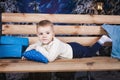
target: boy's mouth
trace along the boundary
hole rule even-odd
[[[41,39],[44,41],[49,40],[47,39]]]

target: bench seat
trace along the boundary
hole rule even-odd
[[[120,16],[118,15],[102,15],[76,14],[47,14],[35,13],[31,14],[27,13],[1,13],[1,24],[0,24],[2,27],[2,35],[6,35],[15,36],[17,35],[23,37],[27,37],[29,40],[29,44],[32,44],[39,40],[38,39],[36,35],[36,26],[35,24],[40,21],[46,19],[51,21],[56,24],[54,26],[56,37],[65,42],[77,42],[85,46],[90,46],[97,42],[97,41],[102,35],[106,35],[108,33],[101,27],[104,23],[107,24],[111,24],[120,25]],[[114,59],[110,57],[102,57],[98,56],[100,57],[81,58],[77,59],[59,59],[49,63],[48,64],[40,63],[32,61],[25,60],[23,61],[20,59],[0,59],[0,72],[63,72],[86,71],[93,71],[120,70],[120,62],[118,59]],[[111,46],[111,43],[109,43],[104,46]]]
[[[0,72],[64,72],[68,71],[66,72],[82,71],[99,71],[114,70],[120,70],[120,62],[119,60],[108,57],[90,57],[92,58],[88,58],[74,59],[59,59],[53,62],[51,62],[47,64],[35,62],[26,60],[16,59],[1,59],[0,62]]]

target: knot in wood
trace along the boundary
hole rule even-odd
[[[89,66],[91,66],[95,63],[93,62],[92,62],[85,63]]]

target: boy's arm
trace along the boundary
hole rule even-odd
[[[25,50],[28,51],[36,48],[36,45],[31,45]]]
[[[58,53],[59,49],[59,44],[53,44],[48,52],[45,48],[38,46],[36,47],[36,51],[41,52],[49,61],[50,62],[54,61],[59,55],[59,51]]]

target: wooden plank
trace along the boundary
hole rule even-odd
[[[77,42],[85,46],[89,46],[94,44],[99,38],[100,37],[56,37],[59,39],[64,42]],[[32,44],[38,41],[38,38],[36,37],[29,37],[29,41],[31,45]]]
[[[88,58],[74,59],[64,59],[64,60],[62,59],[57,61],[51,62],[47,64],[41,63],[30,61],[25,60],[23,61],[19,59],[8,59],[10,60],[2,59],[0,61],[0,72],[64,72],[69,71],[67,72],[71,71],[69,72],[76,71],[103,71],[110,70],[108,71],[113,70],[120,70],[120,62],[119,60],[108,57],[92,57]]]
[[[2,13],[2,22],[38,22],[45,19],[49,20],[56,23],[88,23],[92,24],[90,23],[103,24],[103,23],[110,24],[120,24],[120,16],[118,15],[89,15],[73,14],[39,14],[41,13],[37,14],[21,13]]]
[[[87,46],[91,46],[97,42],[100,37],[56,37],[59,39],[64,42],[77,42],[81,44],[82,45]],[[32,44],[38,41],[38,38],[36,37],[28,37],[29,39],[29,43]],[[104,45],[106,46],[111,46],[111,43],[107,43],[107,44]]]
[[[2,27],[2,34],[36,34],[36,26],[34,25],[11,25],[13,24],[9,25],[8,24],[6,25],[2,25],[3,29]]]
[[[102,35],[107,33],[100,27],[102,26],[84,26],[70,25],[55,25],[54,28],[55,34],[63,34],[78,35]],[[36,25],[3,25],[2,34],[36,34]]]

